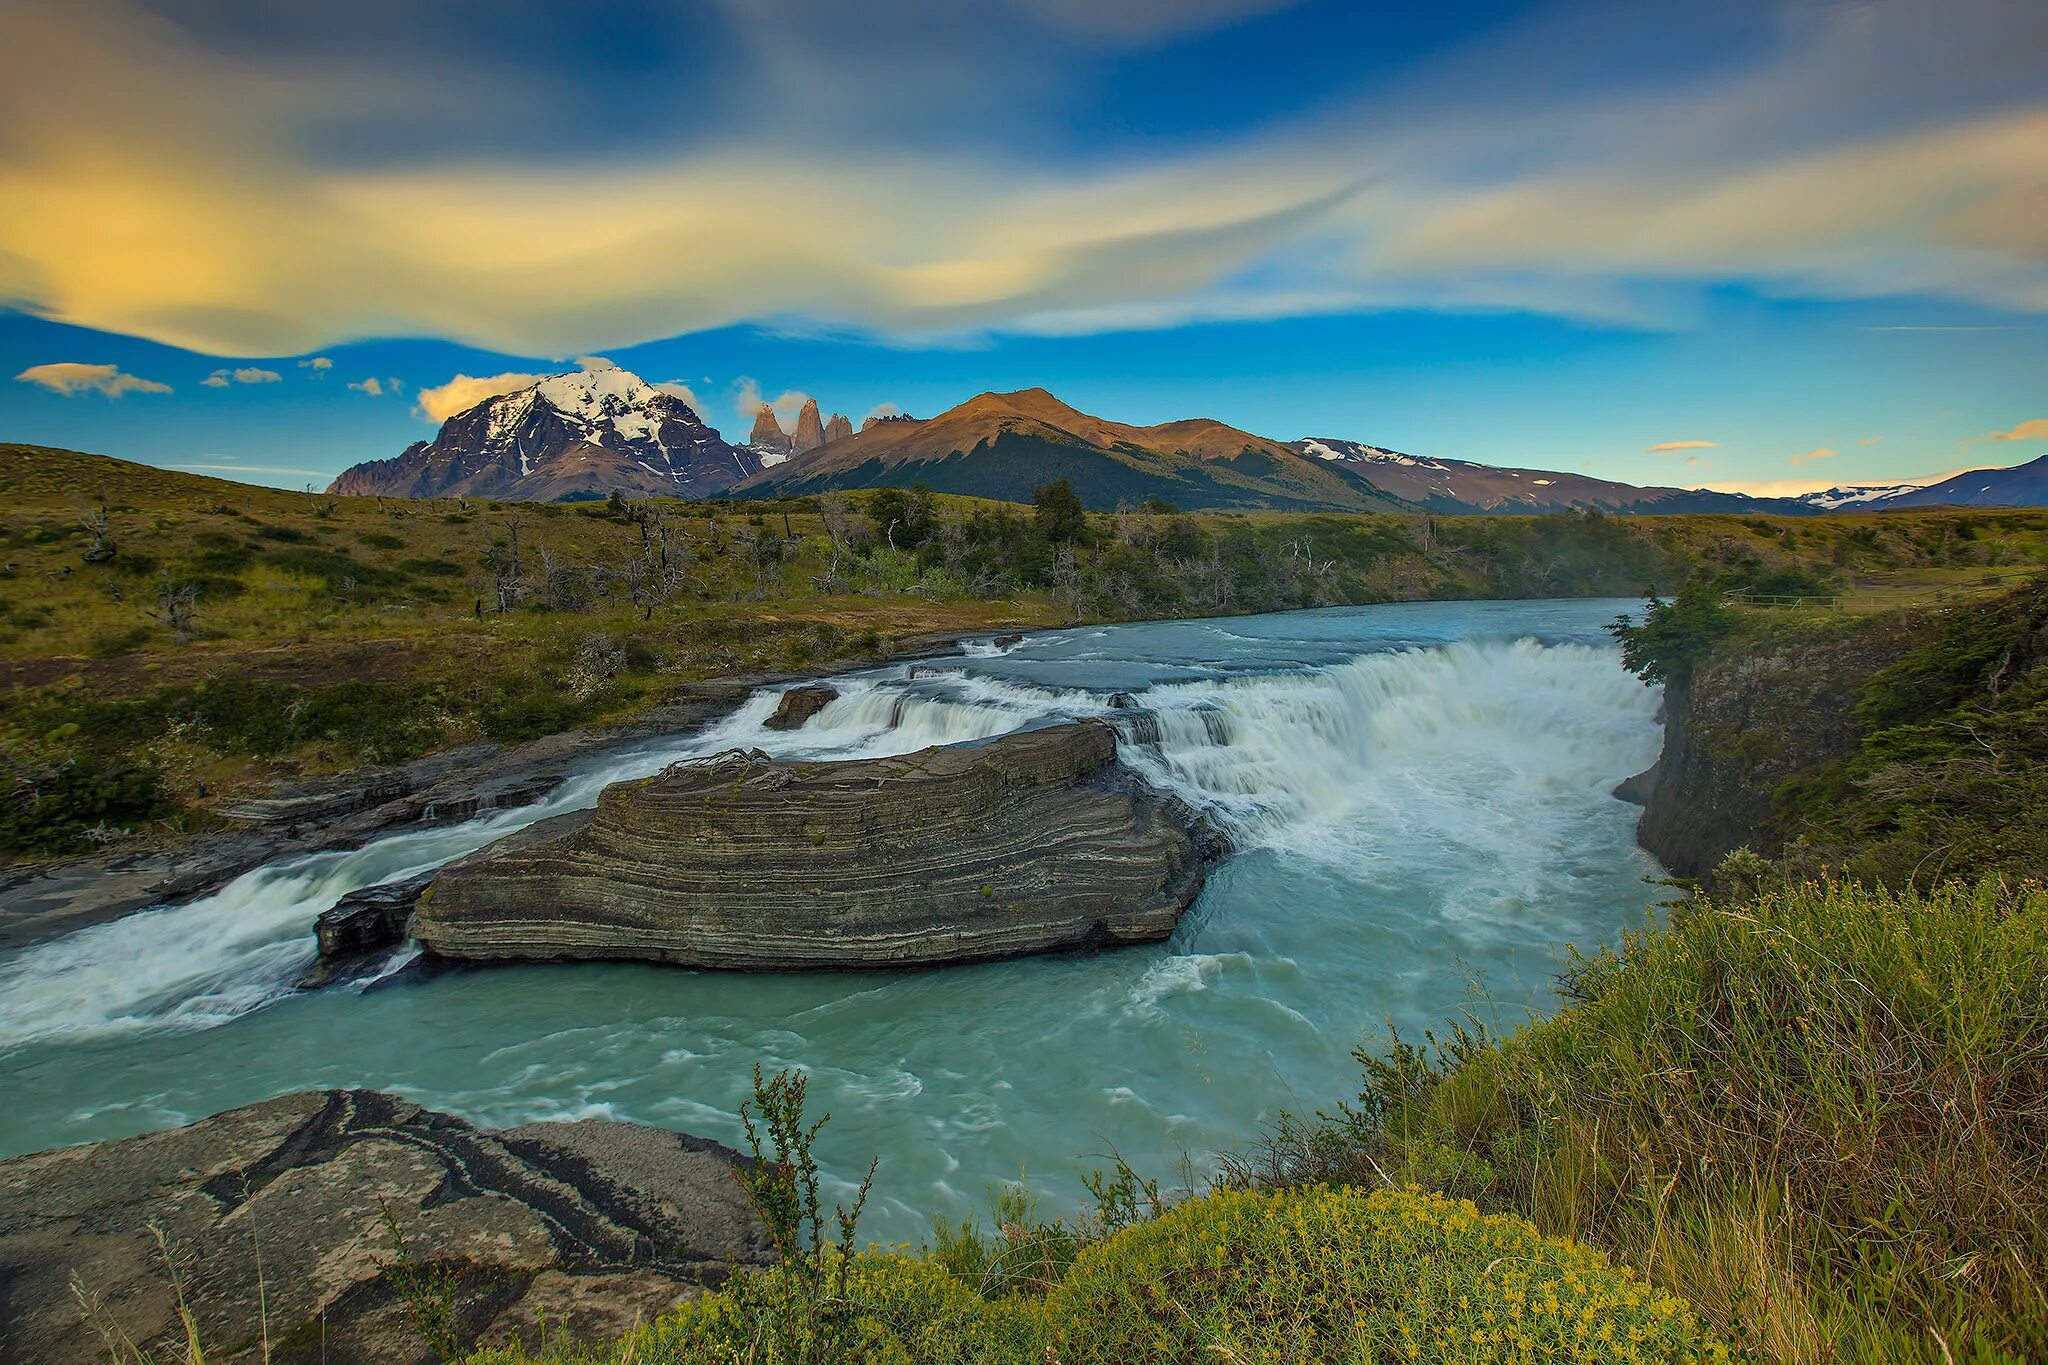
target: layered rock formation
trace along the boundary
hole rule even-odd
[[[429,871],[404,880],[367,887],[345,895],[315,919],[315,934],[318,956],[315,968],[300,984],[304,988],[316,988],[370,973],[406,940],[406,929],[418,901],[435,876]]]
[[[1003,737],[981,746],[932,748],[910,756],[832,763],[777,761],[738,750],[607,789],[595,810],[546,821],[447,868],[417,910],[413,934],[431,954],[460,959],[634,958],[716,968],[787,969],[934,964],[1165,938],[1198,891],[1221,841],[1185,808],[1117,766],[1115,733],[1102,722],[1085,721]]]
[[[716,1143],[641,1125],[595,1120],[487,1131],[383,1093],[354,1090],[301,1092],[226,1112],[187,1127],[0,1161],[0,1359],[59,1363],[105,1361],[108,1353],[70,1289],[74,1273],[102,1317],[152,1357],[185,1359],[177,1305],[150,1225],[160,1227],[183,1267],[185,1295],[211,1360],[258,1360],[267,1330],[273,1362],[435,1362],[400,1299],[391,1270],[401,1254],[385,1212],[404,1238],[410,1261],[454,1276],[454,1330],[462,1345],[518,1337],[537,1349],[541,1314],[553,1339],[609,1339],[743,1265],[769,1261],[767,1241],[730,1174],[739,1156]]]
[[[835,413],[826,422],[824,428],[824,438],[827,443],[855,434],[850,419],[843,414]]]

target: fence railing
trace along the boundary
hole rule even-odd
[[[1842,597],[1836,594],[1806,595],[1767,594],[1748,592],[1735,592],[1724,595],[1723,601],[1727,604],[1769,607],[1797,607],[1812,606],[1838,610],[1842,604]]]

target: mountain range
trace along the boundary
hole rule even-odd
[[[921,483],[933,490],[1024,502],[1038,486],[1065,477],[1088,505],[1100,508],[1159,499],[1186,508],[1255,508],[1363,511],[1402,509],[1406,504],[1348,465],[1315,459],[1295,447],[1202,418],[1139,428],[1081,413],[1040,387],[1010,393],[984,393],[929,420],[883,420],[784,464],[765,469],[731,489],[734,497],[776,496]]]
[[[790,432],[766,403],[759,407],[747,445],[728,445],[681,397],[609,365],[551,376],[450,417],[433,441],[417,443],[395,458],[355,465],[332,482],[331,492],[407,496],[469,496],[546,501],[605,495],[615,488],[636,496],[760,498],[920,483],[936,491],[1025,502],[1040,485],[1065,477],[1088,506],[1103,510],[1155,500],[1183,508],[1539,514],[1577,510],[1628,514],[1721,513],[1810,514],[1951,505],[2048,505],[2048,456],[2017,467],[1970,470],[1891,483],[1847,485],[1793,497],[1765,498],[1713,490],[1634,485],[1575,474],[1421,456],[1330,436],[1280,442],[1205,417],[1137,427],[1083,413],[1041,388],[982,394],[931,418],[869,417],[857,431],[841,413],[824,419],[815,400],[807,400]]]

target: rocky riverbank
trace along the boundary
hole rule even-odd
[[[73,1291],[74,1280],[97,1316],[147,1352],[164,1345],[184,1359],[176,1295],[154,1230],[161,1229],[210,1360],[258,1360],[289,1362],[430,1362],[439,1360],[404,1301],[407,1264],[447,1280],[450,1334],[458,1345],[515,1339],[538,1351],[543,1316],[551,1339],[608,1339],[744,1266],[769,1262],[767,1240],[730,1173],[743,1158],[715,1142],[641,1125],[595,1120],[488,1131],[373,1090],[293,1093],[170,1130],[0,1161],[0,1359],[64,1364],[106,1360],[108,1351]]]
[[[419,905],[412,931],[427,953],[462,960],[630,958],[716,968],[782,969],[925,965],[1163,939],[1199,890],[1222,841],[1192,813],[1116,764],[1116,733],[1102,722],[1082,721],[898,757],[833,763],[773,760],[757,752],[736,752],[675,766],[655,778],[609,787],[594,810],[546,820],[446,868]]]
[[[1637,840],[1673,874],[1705,878],[1737,847],[1774,854],[1788,836],[1777,807],[1777,794],[1786,780],[1807,775],[1853,750],[1859,738],[1853,711],[1869,679],[1924,636],[1928,622],[1904,616],[1833,624],[1824,630],[1803,629],[1800,622],[1759,620],[1721,642],[1682,679],[1666,686],[1664,745],[1657,765],[1625,782],[1615,794],[1644,805]]]
[[[846,659],[825,664],[801,674],[753,674],[686,683],[669,701],[623,724],[573,730],[520,745],[475,742],[391,768],[359,769],[322,778],[278,784],[259,796],[224,803],[217,813],[238,827],[200,835],[170,847],[115,850],[85,857],[0,869],[0,950],[22,947],[155,905],[192,900],[267,862],[297,854],[354,848],[394,830],[425,821],[455,821],[487,810],[538,800],[570,773],[605,751],[666,734],[687,733],[730,713],[756,688],[875,667],[874,659]],[[970,632],[919,637],[891,653],[894,659],[912,660],[950,653]]]

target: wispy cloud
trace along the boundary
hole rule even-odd
[[[703,412],[695,392],[689,384],[681,380],[672,380],[655,383],[654,387],[679,399],[689,406],[701,416]]]
[[[17,381],[33,384],[67,397],[85,393],[97,393],[109,399],[116,399],[127,393],[166,394],[173,392],[170,385],[129,374],[114,365],[70,362],[58,362],[31,366],[15,376]]]
[[[1695,450],[1718,448],[1720,443],[1706,440],[1680,440],[1654,444],[1645,448],[1645,453],[1668,453]]]
[[[2006,430],[1990,432],[1977,440],[1995,442],[2026,441],[2040,440],[2048,442],[2048,418],[2038,418],[2023,421]]]
[[[278,466],[225,461],[221,462],[202,462],[171,464],[169,468],[199,472],[216,472],[305,476],[309,478],[332,479],[333,472],[295,466]]]
[[[1820,447],[1789,456],[1789,463],[1795,467],[1804,464],[1833,458],[1837,453],[1835,449],[1827,447]]]
[[[374,375],[362,380],[349,382],[348,388],[372,397],[402,393],[405,382],[395,377],[381,379]]]
[[[299,367],[313,371],[317,375],[332,369],[333,361],[329,358],[322,355],[297,361]]]
[[[1016,52],[1018,120],[1087,98],[1082,62],[1052,60],[1074,42],[1143,43],[1270,7],[1264,0],[1047,1],[963,9],[944,25],[913,4],[875,6],[877,31],[917,34],[920,47],[850,63],[827,45],[847,34],[825,6],[725,4],[720,13],[744,39],[732,59],[775,95],[691,135],[506,151],[475,130],[590,103],[573,83],[519,80],[465,47],[430,65],[365,43],[339,65],[203,36],[129,0],[0,8],[0,50],[27,55],[0,85],[0,298],[56,320],[223,354],[279,354],[364,336],[437,335],[523,355],[573,354],[753,319],[925,339],[992,329],[1052,333],[1398,307],[1528,310],[1644,325],[1674,324],[1703,287],[1728,281],[1804,298],[1939,297],[2048,313],[2048,256],[2040,237],[2048,126],[2030,7],[1993,0],[1790,6],[1742,57],[1644,82],[1629,61],[1673,6],[1585,25],[1586,63],[1605,79],[1547,79],[1522,50],[1461,53],[1352,104],[1221,132],[1176,151],[1107,149],[1087,158],[1048,151],[1042,128],[1007,128],[972,55]],[[929,108],[976,100],[973,127],[930,132]],[[748,205],[830,205],[828,212],[756,212]],[[367,107],[390,137],[364,137]]]
[[[732,389],[733,412],[745,424],[751,425],[764,402],[770,407],[785,431],[792,427],[805,403],[810,400],[811,395],[797,390],[786,390],[771,399],[766,397],[756,381],[750,377],[743,376],[734,382]]]

